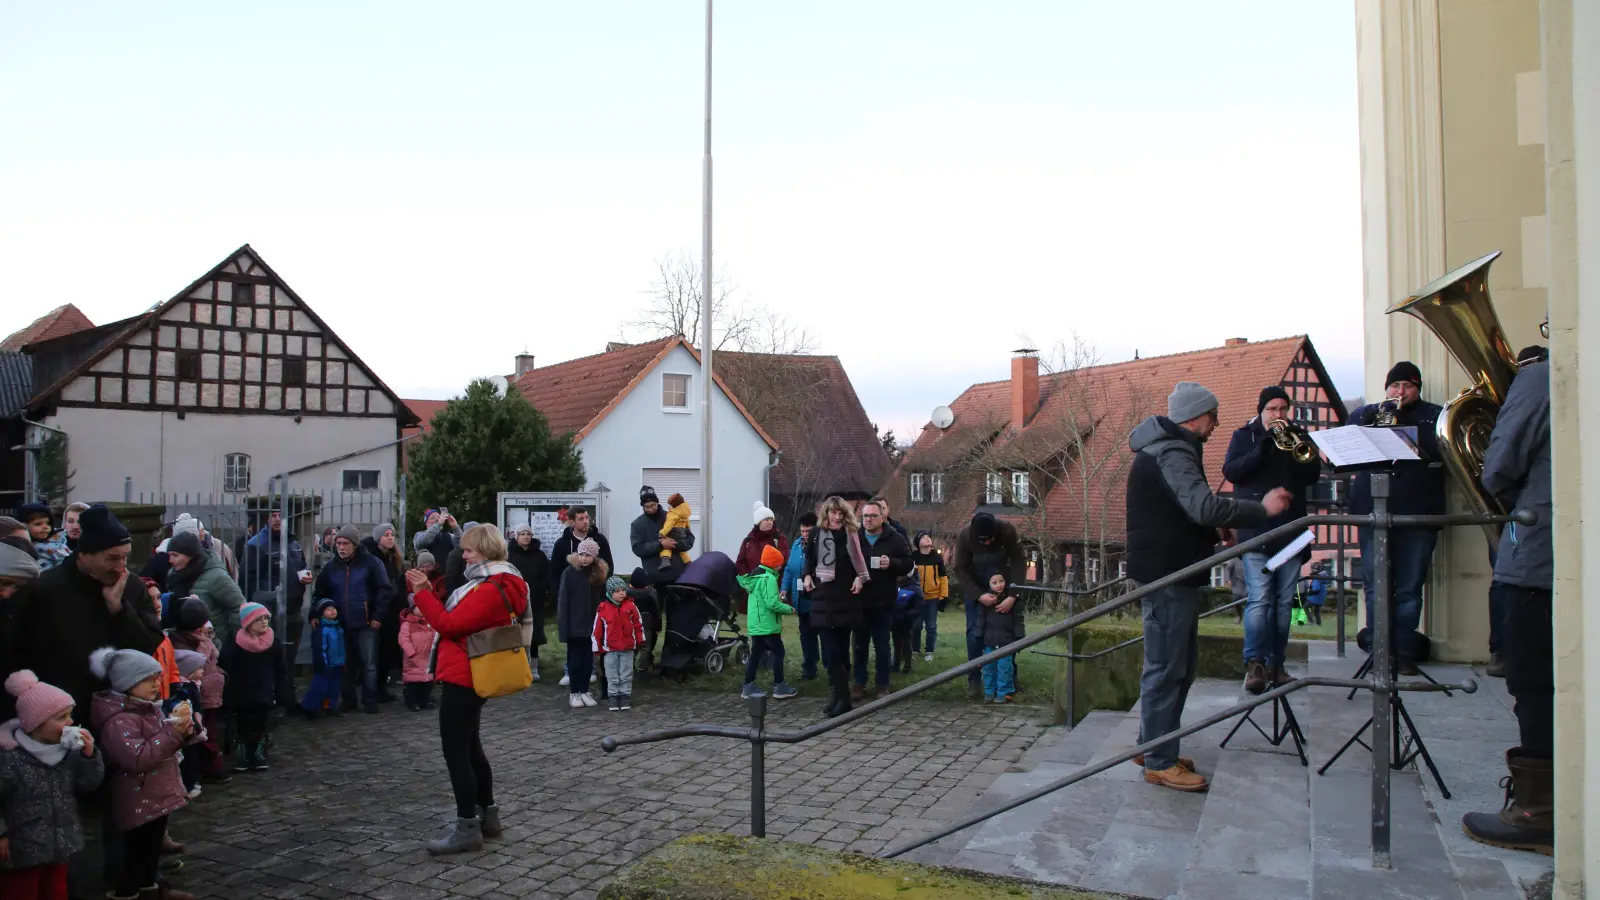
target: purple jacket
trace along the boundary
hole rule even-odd
[[[185,806],[187,802],[179,771],[178,756],[183,740],[173,726],[168,723],[158,704],[103,690],[93,696],[90,722],[112,775],[111,786],[114,824],[119,831],[127,831],[167,815]]]

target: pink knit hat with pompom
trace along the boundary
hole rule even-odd
[[[61,689],[40,681],[31,670],[20,670],[10,675],[5,682],[6,691],[16,698],[18,717],[24,732],[31,732],[62,711],[70,709],[75,705],[71,696]]]

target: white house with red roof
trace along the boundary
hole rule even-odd
[[[652,485],[663,503],[676,491],[690,503],[698,552],[708,546],[699,525],[704,508],[701,496],[702,368],[698,352],[680,336],[634,345],[612,344],[606,352],[540,367],[530,355],[519,356],[510,382],[545,416],[554,434],[570,434],[580,452],[590,490],[603,485],[610,491],[608,536],[618,571],[626,577],[641,562],[632,554],[626,526],[637,516],[640,487]],[[778,462],[778,444],[717,376],[713,400],[713,495],[716,506],[710,548],[733,555],[753,523],[751,513],[755,502],[767,502],[772,467]],[[430,401],[407,401],[431,420]]]

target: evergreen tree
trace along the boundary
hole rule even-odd
[[[430,432],[412,445],[409,465],[408,502],[409,532],[419,531],[422,513],[426,508],[448,507],[457,521],[497,522],[496,494],[502,491],[581,491],[585,480],[580,454],[568,436],[553,435],[544,416],[514,388],[502,396],[496,384],[484,378],[472,381],[463,396],[452,400],[433,419]]]

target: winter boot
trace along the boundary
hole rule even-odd
[[[437,856],[479,851],[483,850],[483,835],[481,821],[475,817],[471,819],[457,819],[448,834],[440,840],[427,843],[427,853]]]
[[[1466,835],[1477,842],[1502,848],[1534,852],[1549,856],[1553,854],[1553,775],[1552,760],[1524,756],[1520,747],[1507,751],[1507,765],[1510,775],[1501,781],[1506,790],[1505,808],[1497,814],[1483,813],[1468,813],[1463,817],[1462,826]]]
[[[1491,677],[1501,678],[1505,678],[1505,669],[1503,660],[1500,653],[1491,653],[1491,657],[1486,668],[1486,674]]]
[[[825,712],[828,717],[834,717],[849,712],[852,708],[850,674],[846,667],[841,666],[829,671],[829,675],[833,701]]]
[[[482,836],[486,839],[495,839],[501,837],[503,832],[497,804],[485,807],[481,806],[477,808],[480,823]]]
[[[248,773],[252,767],[252,745],[240,741],[235,748],[235,754],[236,760],[232,770],[236,773]]]
[[[267,757],[268,753],[268,740],[263,738],[256,743],[253,755],[251,767],[251,771],[265,771],[269,769]]]

